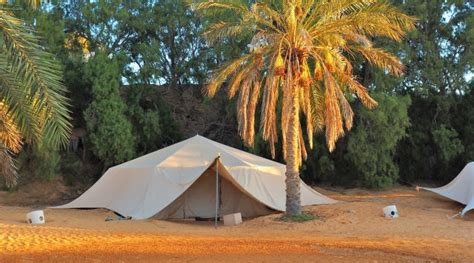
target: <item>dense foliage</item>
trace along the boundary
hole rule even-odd
[[[398,179],[399,171],[398,164],[395,163],[394,158],[396,147],[399,141],[406,136],[406,129],[409,124],[407,112],[410,102],[409,97],[393,96],[389,96],[382,94],[374,97],[379,103],[379,107],[371,112],[365,109],[360,110],[358,119],[352,135],[348,137],[346,158],[355,166],[355,172],[358,176],[355,181],[360,181],[365,187],[380,188],[391,185]]]
[[[60,170],[54,161],[40,161],[53,175],[33,174],[38,177],[49,178],[62,172],[69,184],[83,182],[82,178],[93,174],[95,181],[106,166],[153,151],[199,132],[178,124],[177,118],[190,119],[203,118],[211,114],[193,109],[184,110],[192,97],[206,105],[211,103],[206,99],[185,91],[187,85],[204,86],[211,71],[219,66],[249,51],[250,34],[227,38],[210,47],[201,34],[206,27],[222,19],[238,19],[234,12],[206,18],[198,16],[186,0],[126,1],[107,0],[103,1],[53,1],[34,10],[16,8],[15,14],[29,23],[43,37],[37,42],[54,54],[57,62],[62,64],[64,84],[68,90],[67,96],[70,100],[74,129],[86,129],[85,143],[79,143],[79,150],[60,153]],[[321,134],[315,134],[314,150],[308,151],[308,159],[302,163],[302,178],[309,183],[323,183],[346,186],[387,187],[395,183],[414,184],[420,181],[432,181],[441,184],[451,180],[467,162],[474,160],[474,101],[473,80],[474,6],[470,1],[390,0],[405,13],[417,17],[416,29],[410,32],[401,43],[393,43],[384,38],[370,39],[378,46],[382,46],[397,55],[406,67],[403,77],[393,77],[358,59],[353,63],[354,74],[361,84],[367,87],[380,104],[375,110],[366,110],[354,100],[350,100],[355,116],[353,130],[337,143],[336,151],[330,153]],[[271,158],[270,147],[262,141],[263,133],[256,127],[254,148],[247,148],[239,142],[234,100],[216,110],[229,122],[217,121],[206,123],[214,134],[226,134],[219,141]],[[106,107],[112,121],[104,119],[101,128],[110,127],[114,137],[132,138],[124,145],[110,147],[111,141],[92,140],[93,134],[98,134],[97,125],[86,125],[91,114],[85,110],[109,103],[114,107]],[[40,160],[55,159],[52,153],[48,156],[26,142],[26,147],[18,158],[18,166],[22,167],[23,160]],[[276,160],[283,161],[281,139],[275,144]],[[93,69],[103,73],[91,72],[98,55],[102,53],[102,65]],[[174,100],[165,99],[174,90],[180,96]],[[97,92],[108,90],[106,97],[98,97]],[[120,147],[124,147],[116,157],[111,155]],[[99,153],[98,149],[105,149],[111,153]],[[81,172],[85,167],[93,172]],[[255,123],[260,122],[260,116],[256,116]]]
[[[88,142],[90,143],[92,152],[103,162],[106,167],[111,165],[120,163],[130,159],[135,155],[134,139],[132,133],[132,126],[125,114],[126,106],[121,97],[119,91],[120,86],[119,83],[120,74],[118,64],[115,59],[110,59],[106,53],[99,52],[88,62],[85,72],[88,79],[92,81],[92,101],[89,106],[84,112],[84,116],[88,133]]]

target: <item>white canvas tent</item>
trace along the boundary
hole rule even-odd
[[[469,210],[474,209],[474,162],[469,162],[464,168],[456,178],[446,185],[438,188],[431,188],[421,187],[421,188],[438,194],[463,204],[467,206],[461,211],[461,215],[463,215],[469,211]]]
[[[117,212],[124,216],[130,216],[134,219],[144,219],[154,216],[165,219],[204,217],[213,218],[216,214],[216,203],[219,215],[241,212],[244,217],[256,216],[270,213],[275,210],[285,211],[285,165],[212,141],[196,134],[196,136],[165,148],[111,168],[89,189],[75,200],[68,204],[55,208],[106,208]],[[301,199],[302,205],[330,204],[337,202],[317,192],[301,181]]]

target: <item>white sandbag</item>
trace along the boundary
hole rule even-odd
[[[384,217],[385,216],[387,218],[395,218],[399,217],[399,215],[397,209],[395,205],[390,205],[383,208]]]
[[[241,213],[235,213],[231,214],[225,215],[223,217],[224,225],[228,226],[233,225],[241,224],[242,222],[242,218]]]
[[[30,224],[44,224],[45,222],[44,214],[42,210],[38,210],[30,212],[26,216],[27,222]]]

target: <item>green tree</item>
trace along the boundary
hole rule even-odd
[[[389,186],[396,182],[399,176],[399,170],[394,158],[398,143],[402,138],[406,136],[406,129],[409,125],[408,110],[410,103],[410,96],[390,96],[382,94],[377,94],[373,97],[380,103],[378,108],[373,111],[369,111],[363,108],[358,110],[358,117],[351,135],[348,137],[346,158],[352,163],[356,170],[357,180],[367,187],[374,188],[381,188]]]
[[[454,147],[453,153],[469,149],[470,139],[462,139],[464,135],[469,133],[469,128],[466,124],[469,117],[468,109],[457,111],[458,105],[469,104],[465,97],[471,91],[473,69],[472,64],[474,60],[472,44],[474,37],[474,6],[468,1],[447,0],[449,1],[410,0],[406,1],[394,0],[393,2],[410,15],[416,15],[418,19],[416,29],[407,35],[407,40],[397,45],[381,40],[381,44],[388,49],[399,54],[407,68],[405,77],[401,79],[394,78],[381,71],[368,67],[363,75],[367,82],[381,92],[407,94],[412,97],[412,103],[409,109],[409,115],[412,124],[408,130],[408,135],[399,143],[398,152],[396,158],[400,164],[400,176],[403,181],[408,182],[419,180],[434,180],[449,181],[464,165],[467,160],[465,154],[446,154],[445,150]],[[465,145],[456,144],[460,139]],[[446,143],[447,149],[440,145]]]
[[[52,180],[57,176],[60,171],[61,157],[57,150],[46,145],[37,145],[31,149],[29,161],[27,165],[28,167],[28,171],[37,178],[42,178],[48,180]]]
[[[400,54],[403,62],[407,68],[405,76],[397,82],[393,82],[393,78],[379,71],[373,73],[372,77],[379,88],[383,87],[387,90],[395,90],[401,93],[407,92],[417,95],[436,95],[461,94],[469,90],[469,82],[473,80],[465,77],[467,73],[473,73],[473,66],[474,56],[472,44],[474,40],[474,6],[469,1],[449,0],[445,1],[435,0],[393,0],[393,2],[408,14],[417,16],[417,27],[407,35],[407,41],[395,44],[384,41],[380,42],[389,49]]]
[[[87,40],[92,51],[103,47],[116,56],[120,55],[121,63],[125,64],[123,75],[130,84],[149,84],[156,83],[174,86],[192,83],[195,84],[203,80],[208,69],[209,60],[208,50],[203,39],[200,35],[201,29],[201,21],[190,8],[185,0],[168,0],[146,1],[137,0],[127,1],[117,1],[79,1],[66,8],[67,27],[70,32],[74,32]]]
[[[209,66],[208,52],[205,46],[205,42],[201,35],[201,23],[199,17],[194,14],[186,0],[158,0],[154,6],[152,12],[152,21],[149,25],[147,32],[152,32],[147,37],[154,39],[155,46],[148,46],[148,52],[152,52],[157,54],[154,61],[147,61],[144,55],[143,65],[153,65],[158,74],[153,78],[157,81],[164,80],[164,82],[172,87],[176,87],[180,85],[192,83],[202,83]]]
[[[251,32],[252,36],[249,52],[221,67],[212,78],[206,89],[208,95],[213,96],[226,80],[230,79],[228,92],[230,98],[239,93],[237,112],[240,134],[247,146],[254,146],[254,134],[255,114],[260,94],[263,93],[261,122],[263,139],[268,140],[275,156],[274,145],[278,137],[277,123],[281,127],[283,142],[283,155],[286,162],[286,214],[291,215],[300,214],[300,197],[299,172],[302,160],[308,157],[299,114],[303,113],[310,149],[313,145],[313,132],[325,129],[328,147],[333,150],[338,139],[344,135],[344,127],[349,130],[352,126],[353,112],[346,97],[350,93],[356,94],[366,106],[373,107],[377,104],[368,94],[367,89],[354,79],[352,65],[345,51],[351,54],[358,54],[372,64],[382,68],[389,73],[400,74],[403,68],[398,58],[382,49],[374,47],[369,37],[380,36],[400,41],[406,31],[414,27],[414,20],[385,2],[349,1],[338,1],[282,0],[280,1],[260,1],[251,5],[238,1],[205,1],[195,6],[206,15],[231,11],[237,14],[241,20],[224,20],[211,24],[205,34],[209,41],[217,41],[224,37],[237,36]],[[277,121],[276,111],[278,103],[282,103],[280,120]]]
[[[107,54],[103,52],[98,52],[87,65],[86,70],[86,76],[92,83],[92,102],[84,113],[88,135],[88,139],[92,152],[104,163],[105,167],[122,162],[134,157],[135,151],[135,143],[132,131],[132,126],[125,114],[126,107],[120,96],[119,90],[120,84],[120,73],[118,63],[115,59],[109,58]]]
[[[451,160],[464,151],[464,148],[461,141],[458,137],[458,133],[454,129],[446,127],[445,125],[441,125],[438,129],[432,131],[432,135],[441,160],[445,161],[449,161]]]
[[[454,125],[459,132],[459,137],[462,141],[462,145],[464,146],[464,152],[461,159],[461,166],[468,162],[474,161],[474,107],[471,106],[474,105],[474,89],[471,87],[470,93],[463,97],[463,99],[458,103],[454,117]]]
[[[68,89],[68,96],[70,99],[72,114],[75,128],[84,126],[83,111],[89,106],[91,95],[91,84],[84,76],[85,65],[88,55],[89,57],[88,43],[78,32],[74,32],[70,27],[70,22],[64,9],[59,4],[51,8],[39,10],[35,18],[35,26],[40,35],[44,36],[43,45],[48,47],[58,60],[63,66],[63,73],[64,84]]]
[[[143,103],[142,98],[146,98],[152,95],[152,90],[148,88],[148,86],[139,85],[134,85],[127,90],[127,108],[126,112],[133,126],[133,133],[135,137],[137,145],[137,155],[142,155],[158,149],[162,146],[162,137],[160,113],[155,105],[150,106]]]

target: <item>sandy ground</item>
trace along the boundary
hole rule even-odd
[[[399,188],[382,192],[371,192],[356,189],[339,192],[320,191],[343,202],[334,205],[305,207],[306,211],[318,216],[317,220],[300,223],[288,223],[275,220],[282,215],[276,214],[247,220],[241,225],[229,227],[219,226],[216,230],[211,222],[145,220],[135,221],[103,221],[111,212],[103,209],[87,210],[70,210],[45,209],[46,224],[34,226],[25,224],[25,214],[33,209],[43,207],[36,205],[18,207],[8,206],[9,193],[0,192],[0,262],[118,262],[138,261],[143,262],[205,262],[212,261],[235,262],[389,262],[397,261],[408,262],[444,261],[449,262],[474,262],[474,212],[470,212],[463,218],[448,219],[447,216],[454,215],[462,209],[461,205],[428,192],[417,192],[408,188]],[[396,219],[385,219],[382,215],[382,208],[390,204],[396,204],[401,217]]]

